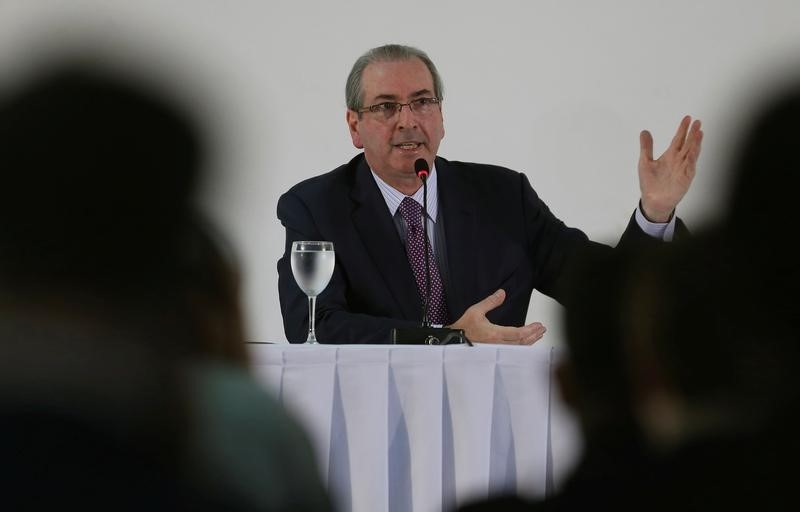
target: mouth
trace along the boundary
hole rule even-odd
[[[423,144],[418,142],[402,142],[404,143],[395,144],[394,147],[402,151],[414,151],[422,147]]]

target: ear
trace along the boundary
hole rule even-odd
[[[353,144],[356,148],[361,149],[364,147],[359,134],[359,126],[360,120],[359,115],[357,112],[348,109],[346,113],[346,120],[350,133]]]

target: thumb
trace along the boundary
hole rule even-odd
[[[484,299],[472,306],[476,311],[483,315],[496,308],[504,302],[506,295],[504,289],[498,289],[498,290]]]
[[[644,130],[640,132],[640,160],[652,161],[653,157],[653,139],[651,134],[648,130]]]

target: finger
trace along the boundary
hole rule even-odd
[[[531,344],[542,337],[546,329],[541,323],[537,322],[521,327],[505,327],[497,326],[496,332],[499,336],[502,343],[517,344]]]
[[[643,130],[640,134],[640,161],[644,160],[644,161],[648,162],[653,160],[653,139],[651,134],[648,130]]]
[[[704,135],[702,131],[699,131],[696,136],[695,141],[691,149],[687,152],[686,159],[690,172],[693,173],[694,172],[694,168],[699,157],[701,149],[703,136]]]
[[[688,135],[680,153],[682,157],[686,158],[690,152],[694,151],[696,147],[699,143],[700,134],[701,130],[701,123],[699,120],[695,120],[692,124],[688,132]]]
[[[492,336],[496,341],[503,343],[514,342],[521,340],[526,335],[522,331],[523,328],[519,327],[499,326],[495,324]]]
[[[470,307],[470,309],[480,314],[485,316],[485,314],[499,306],[504,302],[506,295],[504,289],[498,289],[498,290],[486,298]]]
[[[703,135],[701,128],[700,121],[695,121],[692,125],[688,135],[686,143],[679,154],[681,158],[687,162],[690,166],[695,161],[699,155],[700,147]]]
[[[541,339],[543,337],[547,330],[543,325],[539,324],[529,335],[523,339],[521,344],[530,345]]]
[[[677,151],[679,151],[683,148],[689,128],[691,120],[691,117],[687,115],[681,121],[674,137],[670,145],[670,149]]]

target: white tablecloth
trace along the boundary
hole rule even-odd
[[[551,392],[552,349],[544,344],[525,347],[484,345],[443,347],[367,345],[317,346],[277,344],[250,344],[258,379],[266,385],[305,426],[315,446],[323,476],[341,511],[438,511],[508,490],[530,496],[543,496],[552,485],[549,420]]]

